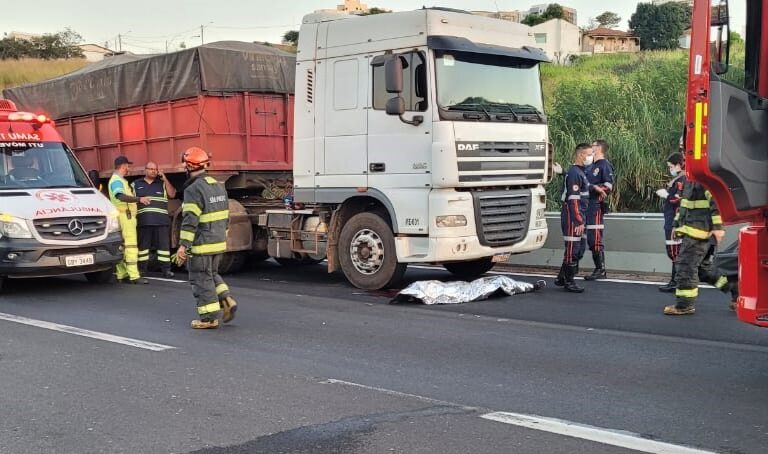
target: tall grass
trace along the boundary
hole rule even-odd
[[[76,70],[85,66],[89,63],[84,59],[49,60],[27,59],[21,59],[19,60],[0,60],[0,89],[7,88],[15,86],[44,80],[62,75]]]
[[[603,138],[610,144],[609,157],[614,166],[617,182],[609,201],[612,211],[654,211],[659,208],[654,192],[667,180],[665,160],[670,153],[676,150],[684,119],[687,72],[687,54],[684,50],[651,52],[585,57],[568,67],[548,65],[542,69],[546,102],[550,120],[550,135],[555,147],[555,159],[566,167],[572,163],[572,151],[577,143]],[[555,179],[548,189],[550,208],[559,208],[562,177]]]

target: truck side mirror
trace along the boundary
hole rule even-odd
[[[397,96],[388,100],[386,104],[386,113],[389,115],[394,115],[401,116],[406,112],[405,105],[405,100],[401,96]]]
[[[719,75],[727,73],[729,68],[730,60],[730,27],[729,6],[727,0],[721,0],[720,5],[712,7],[711,14],[711,26],[717,28],[717,36],[713,46],[713,62],[712,67],[714,72]]]
[[[392,56],[385,61],[385,79],[386,91],[389,93],[393,93],[398,94],[403,92],[403,64],[399,56]]]

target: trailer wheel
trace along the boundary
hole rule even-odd
[[[339,262],[346,277],[355,287],[368,290],[377,290],[391,287],[401,280],[406,269],[406,264],[397,262],[393,232],[387,222],[375,213],[367,212],[354,215],[342,228],[339,239]]]
[[[492,269],[495,264],[493,263],[492,258],[489,257],[470,261],[450,263],[443,264],[444,268],[460,279],[470,281],[476,279]]]
[[[243,268],[248,258],[248,253],[244,251],[240,251],[236,252],[227,252],[223,254],[219,266],[219,274],[229,274],[238,272]]]
[[[88,282],[92,284],[106,284],[111,280],[114,275],[114,268],[110,268],[105,270],[86,273],[85,272],[85,276]]]

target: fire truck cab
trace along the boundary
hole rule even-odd
[[[97,190],[55,128],[54,123],[47,116],[18,111],[12,102],[0,99],[0,287],[6,278],[41,277],[82,274],[91,282],[107,282],[111,277],[114,266],[122,257],[122,242],[116,210],[105,196]]]

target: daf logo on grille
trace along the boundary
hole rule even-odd
[[[82,221],[78,219],[72,219],[68,224],[68,228],[70,232],[73,236],[80,236],[84,231],[84,225]]]

